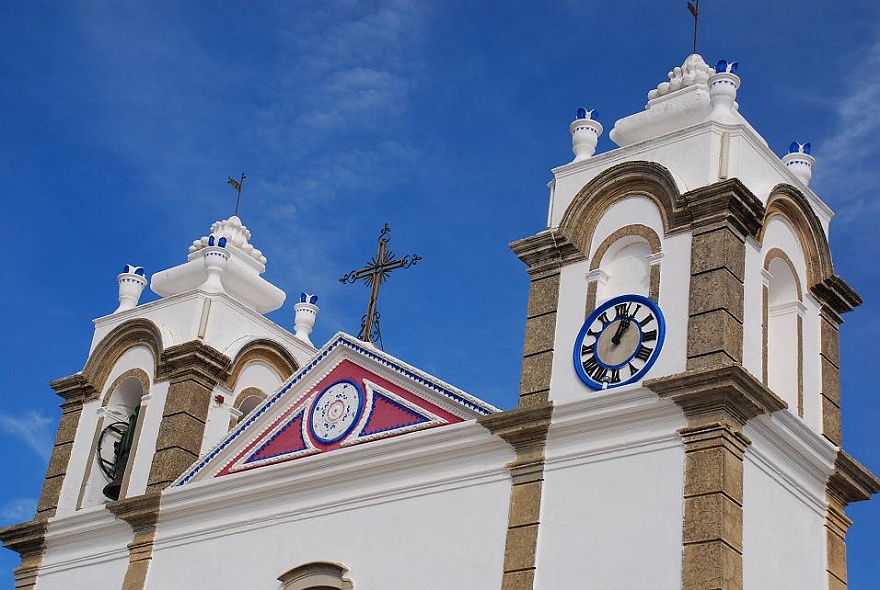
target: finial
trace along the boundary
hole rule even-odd
[[[599,112],[595,109],[588,110],[582,107],[577,110],[576,118],[570,125],[570,132],[572,136],[572,150],[575,156],[574,161],[579,161],[590,158],[594,154],[599,137],[603,131],[603,126],[596,120]]]
[[[138,305],[140,297],[147,283],[145,276],[145,272],[143,267],[126,264],[118,277],[119,290],[118,294],[119,306],[113,313],[132,309]]]
[[[314,346],[309,337],[313,330],[319,309],[316,304],[318,300],[318,296],[304,292],[300,296],[300,301],[294,305],[295,314],[294,323],[295,330],[294,335],[296,338],[312,346]]]
[[[732,62],[728,63],[726,60],[722,59],[717,62],[715,69],[715,73],[726,73],[735,74],[738,68],[738,62]]]
[[[808,142],[803,144],[795,141],[790,144],[788,149],[788,153],[782,157],[782,162],[794,176],[800,180],[806,186],[808,186],[812,175],[812,169],[815,159],[811,154],[811,144]]]
[[[245,174],[242,171],[239,182],[237,181],[230,176],[228,179],[227,183],[231,185],[237,192],[237,199],[235,211],[234,215],[238,216],[239,209],[240,203],[240,199],[242,188],[243,183],[246,178]]]

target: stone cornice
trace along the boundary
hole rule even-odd
[[[492,434],[500,437],[513,446],[517,452],[530,449],[536,445],[543,446],[549,428],[553,407],[552,402],[545,402],[539,405],[518,408],[494,414],[478,419],[479,423],[489,430]]]
[[[18,553],[22,556],[40,554],[45,548],[45,540],[48,524],[46,520],[36,520],[17,524],[0,529],[0,539],[5,547]]]
[[[848,454],[842,450],[837,453],[834,471],[828,481],[828,492],[842,501],[844,506],[851,503],[870,499],[873,494],[880,492],[880,480],[869,470],[856,461]]]
[[[760,200],[737,178],[727,180],[695,189],[682,195],[691,219],[691,228],[695,229],[727,222],[733,225],[743,237],[756,237],[761,227],[764,214],[764,207]]]
[[[829,308],[838,314],[848,313],[863,303],[862,299],[854,289],[845,282],[842,278],[834,274],[811,286],[810,290],[815,297],[825,306]]]
[[[773,393],[739,365],[695,370],[666,377],[645,381],[644,386],[655,392],[663,399],[669,399],[681,407],[693,426],[698,424],[716,422],[729,424],[736,427],[742,427],[750,419],[761,414],[767,414],[787,408],[787,404]]]
[[[89,380],[80,373],[54,380],[49,383],[50,387],[54,390],[57,395],[69,403],[80,403],[92,400],[97,398],[99,393]]]
[[[160,493],[151,493],[106,503],[107,509],[130,525],[135,532],[154,528],[158,520],[159,515]]]
[[[159,379],[174,382],[193,378],[208,389],[212,389],[216,384],[227,379],[232,360],[212,347],[196,340],[167,348],[162,352],[158,370]]]
[[[530,274],[552,269],[558,268],[564,264],[585,258],[584,254],[558,229],[547,229],[533,236],[512,242],[509,246],[519,258],[528,265]]]

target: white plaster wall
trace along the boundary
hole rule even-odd
[[[270,397],[279,389],[283,382],[280,376],[266,364],[258,361],[247,364],[239,375],[234,392],[231,393],[221,385],[216,386],[212,394],[212,401],[210,405],[201,450],[202,454],[218,443],[229,430],[229,424],[235,401],[242,390],[251,387],[256,387]],[[218,404],[215,400],[217,394],[224,396],[224,404]]]
[[[188,588],[278,590],[277,576],[298,565],[315,560],[339,561],[347,565],[357,590],[386,590],[420,588],[480,589],[501,587],[511,482],[505,465],[514,458],[510,446],[472,421],[383,440],[239,474],[199,482],[165,491],[147,589]]]
[[[341,510],[311,518],[305,513],[300,520],[237,533],[226,533],[200,542],[155,550],[146,588],[161,590],[176,588],[223,590],[274,590],[282,588],[277,576],[298,565],[315,560],[342,561],[349,569],[349,576],[358,590],[408,590],[414,588],[483,589],[501,587],[510,484],[500,481],[491,484],[467,487],[375,504],[354,509]],[[248,506],[228,506],[231,511],[246,511]],[[290,511],[279,498],[279,511]]]
[[[681,585],[682,504],[684,449],[661,444],[655,449],[647,446],[632,454],[621,456],[593,456],[589,462],[555,466],[545,472],[535,588],[539,590],[557,590],[563,588],[600,588],[604,590],[642,588],[657,590],[679,590]]]
[[[122,587],[124,577],[128,566],[129,554],[126,546],[132,539],[131,527],[101,507],[95,507],[81,512],[77,516],[59,521],[55,519],[50,520],[47,536],[47,547],[41,563],[37,586],[38,590],[65,590],[78,589],[101,590],[117,590]]]
[[[803,419],[815,432],[819,433],[823,431],[821,387],[821,374],[820,351],[821,343],[819,306],[813,297],[808,294],[804,298],[805,312],[803,318],[803,382],[804,386]]]
[[[582,261],[562,267],[560,275],[560,286],[553,359],[551,373],[550,400],[576,399],[591,392],[578,378],[573,365],[573,346],[578,333],[585,319],[585,312],[587,285],[586,275],[589,268],[589,261]]]
[[[801,494],[784,485],[778,475],[772,476],[759,466],[747,452],[744,471],[743,571],[745,588],[752,590],[776,590],[784,588],[803,590],[824,590],[827,586],[824,517],[816,509],[799,498]]]
[[[667,330],[666,339],[659,357],[645,378],[652,378],[675,374],[685,371],[687,360],[687,335],[689,311],[689,295],[691,256],[691,233],[680,233],[663,240],[663,257],[660,268],[660,290],[659,305],[665,317]]]
[[[745,254],[743,330],[743,367],[761,382],[763,378],[763,287],[762,270],[763,256],[758,243],[750,239],[746,241]]]
[[[129,482],[125,492],[126,497],[138,495],[145,492],[154,455],[165,404],[169,387],[169,381],[154,383],[147,399],[143,400],[140,418],[142,425],[133,455],[131,457],[132,465],[130,471]]]

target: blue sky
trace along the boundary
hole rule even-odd
[[[303,290],[319,294],[321,309],[313,340],[322,343],[339,329],[356,333],[368,296],[364,286],[338,284],[338,278],[373,255],[377,233],[386,221],[392,226],[392,249],[400,255],[417,252],[425,261],[392,276],[380,299],[385,350],[501,407],[516,404],[527,288],[525,268],[507,248],[510,241],[536,233],[545,226],[549,169],[571,160],[568,125],[578,106],[595,107],[607,130],[616,119],[644,108],[647,92],[690,52],[692,24],[683,0],[618,2],[441,1],[302,1],[294,2],[6,2],[0,22],[0,166],[7,245],[0,261],[0,304],[6,312],[0,376],[0,525],[29,519],[39,493],[59,411],[48,381],[82,369],[92,333],[91,320],[116,309],[116,276],[125,262],[145,266],[149,274],[184,261],[187,245],[235,208],[235,195],[224,179],[247,172],[241,216],[269,260],[265,277],[294,296]],[[880,235],[876,230],[880,119],[880,5],[866,0],[846,2],[703,1],[699,51],[712,63],[722,57],[740,61],[740,110],[780,156],[792,140],[811,141],[817,158],[812,186],[837,213],[830,234],[836,269],[867,301],[847,318],[842,333],[844,445],[856,458],[880,473],[880,401],[874,387],[880,312],[880,278],[875,267]],[[850,589],[879,588],[880,501],[851,506]],[[0,550],[0,586],[11,587],[16,554]],[[292,300],[271,318],[292,329]],[[614,147],[605,135],[598,151]]]

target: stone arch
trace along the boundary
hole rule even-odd
[[[228,428],[230,430],[241,421],[241,419],[252,411],[259,405],[268,398],[267,394],[258,388],[254,387],[246,387],[236,397],[233,402],[233,408],[237,412],[232,412],[230,418]]]
[[[822,225],[803,193],[793,186],[786,184],[779,184],[771,190],[762,226],[757,235],[758,242],[763,244],[765,230],[772,218],[780,216],[786,219],[793,227],[804,252],[808,275],[806,279],[809,288],[835,275],[829,245]]]
[[[349,569],[344,565],[338,562],[322,561],[314,561],[296,567],[279,576],[278,580],[282,582],[284,590],[353,590],[353,583],[345,576]]]
[[[658,207],[663,223],[665,234],[689,226],[689,218],[679,190],[671,173],[660,164],[643,161],[635,161],[618,164],[604,171],[586,185],[574,198],[566,210],[560,223],[560,230],[584,255],[589,252],[595,230],[604,212],[617,201],[630,196],[643,196],[653,201]]]
[[[152,352],[154,361],[153,374],[155,380],[158,373],[158,364],[163,347],[161,333],[157,325],[149,320],[139,318],[127,321],[116,327],[100,341],[91,354],[82,371],[83,375],[98,392],[102,391],[109,375],[117,360],[129,349],[136,346],[145,346]]]
[[[103,391],[102,396],[102,406],[106,407],[110,400],[111,395],[126,379],[135,379],[140,382],[143,395],[149,394],[150,388],[150,377],[145,371],[139,368],[133,368],[124,372],[117,377],[110,386]]]
[[[290,352],[278,343],[269,339],[261,338],[252,341],[243,346],[232,362],[230,371],[226,383],[230,390],[234,390],[243,369],[251,362],[262,361],[274,370],[283,381],[290,377],[299,367],[297,362]]]
[[[610,248],[621,240],[634,238],[647,244],[649,250],[652,255],[660,253],[662,244],[660,238],[652,228],[641,224],[632,224],[618,229],[607,237],[596,249],[590,261],[590,272],[600,270],[603,259]],[[659,298],[660,270],[658,265],[651,265],[649,275],[648,296],[656,302]],[[589,314],[595,307],[598,294],[598,280],[590,280],[588,285],[586,313]]]

